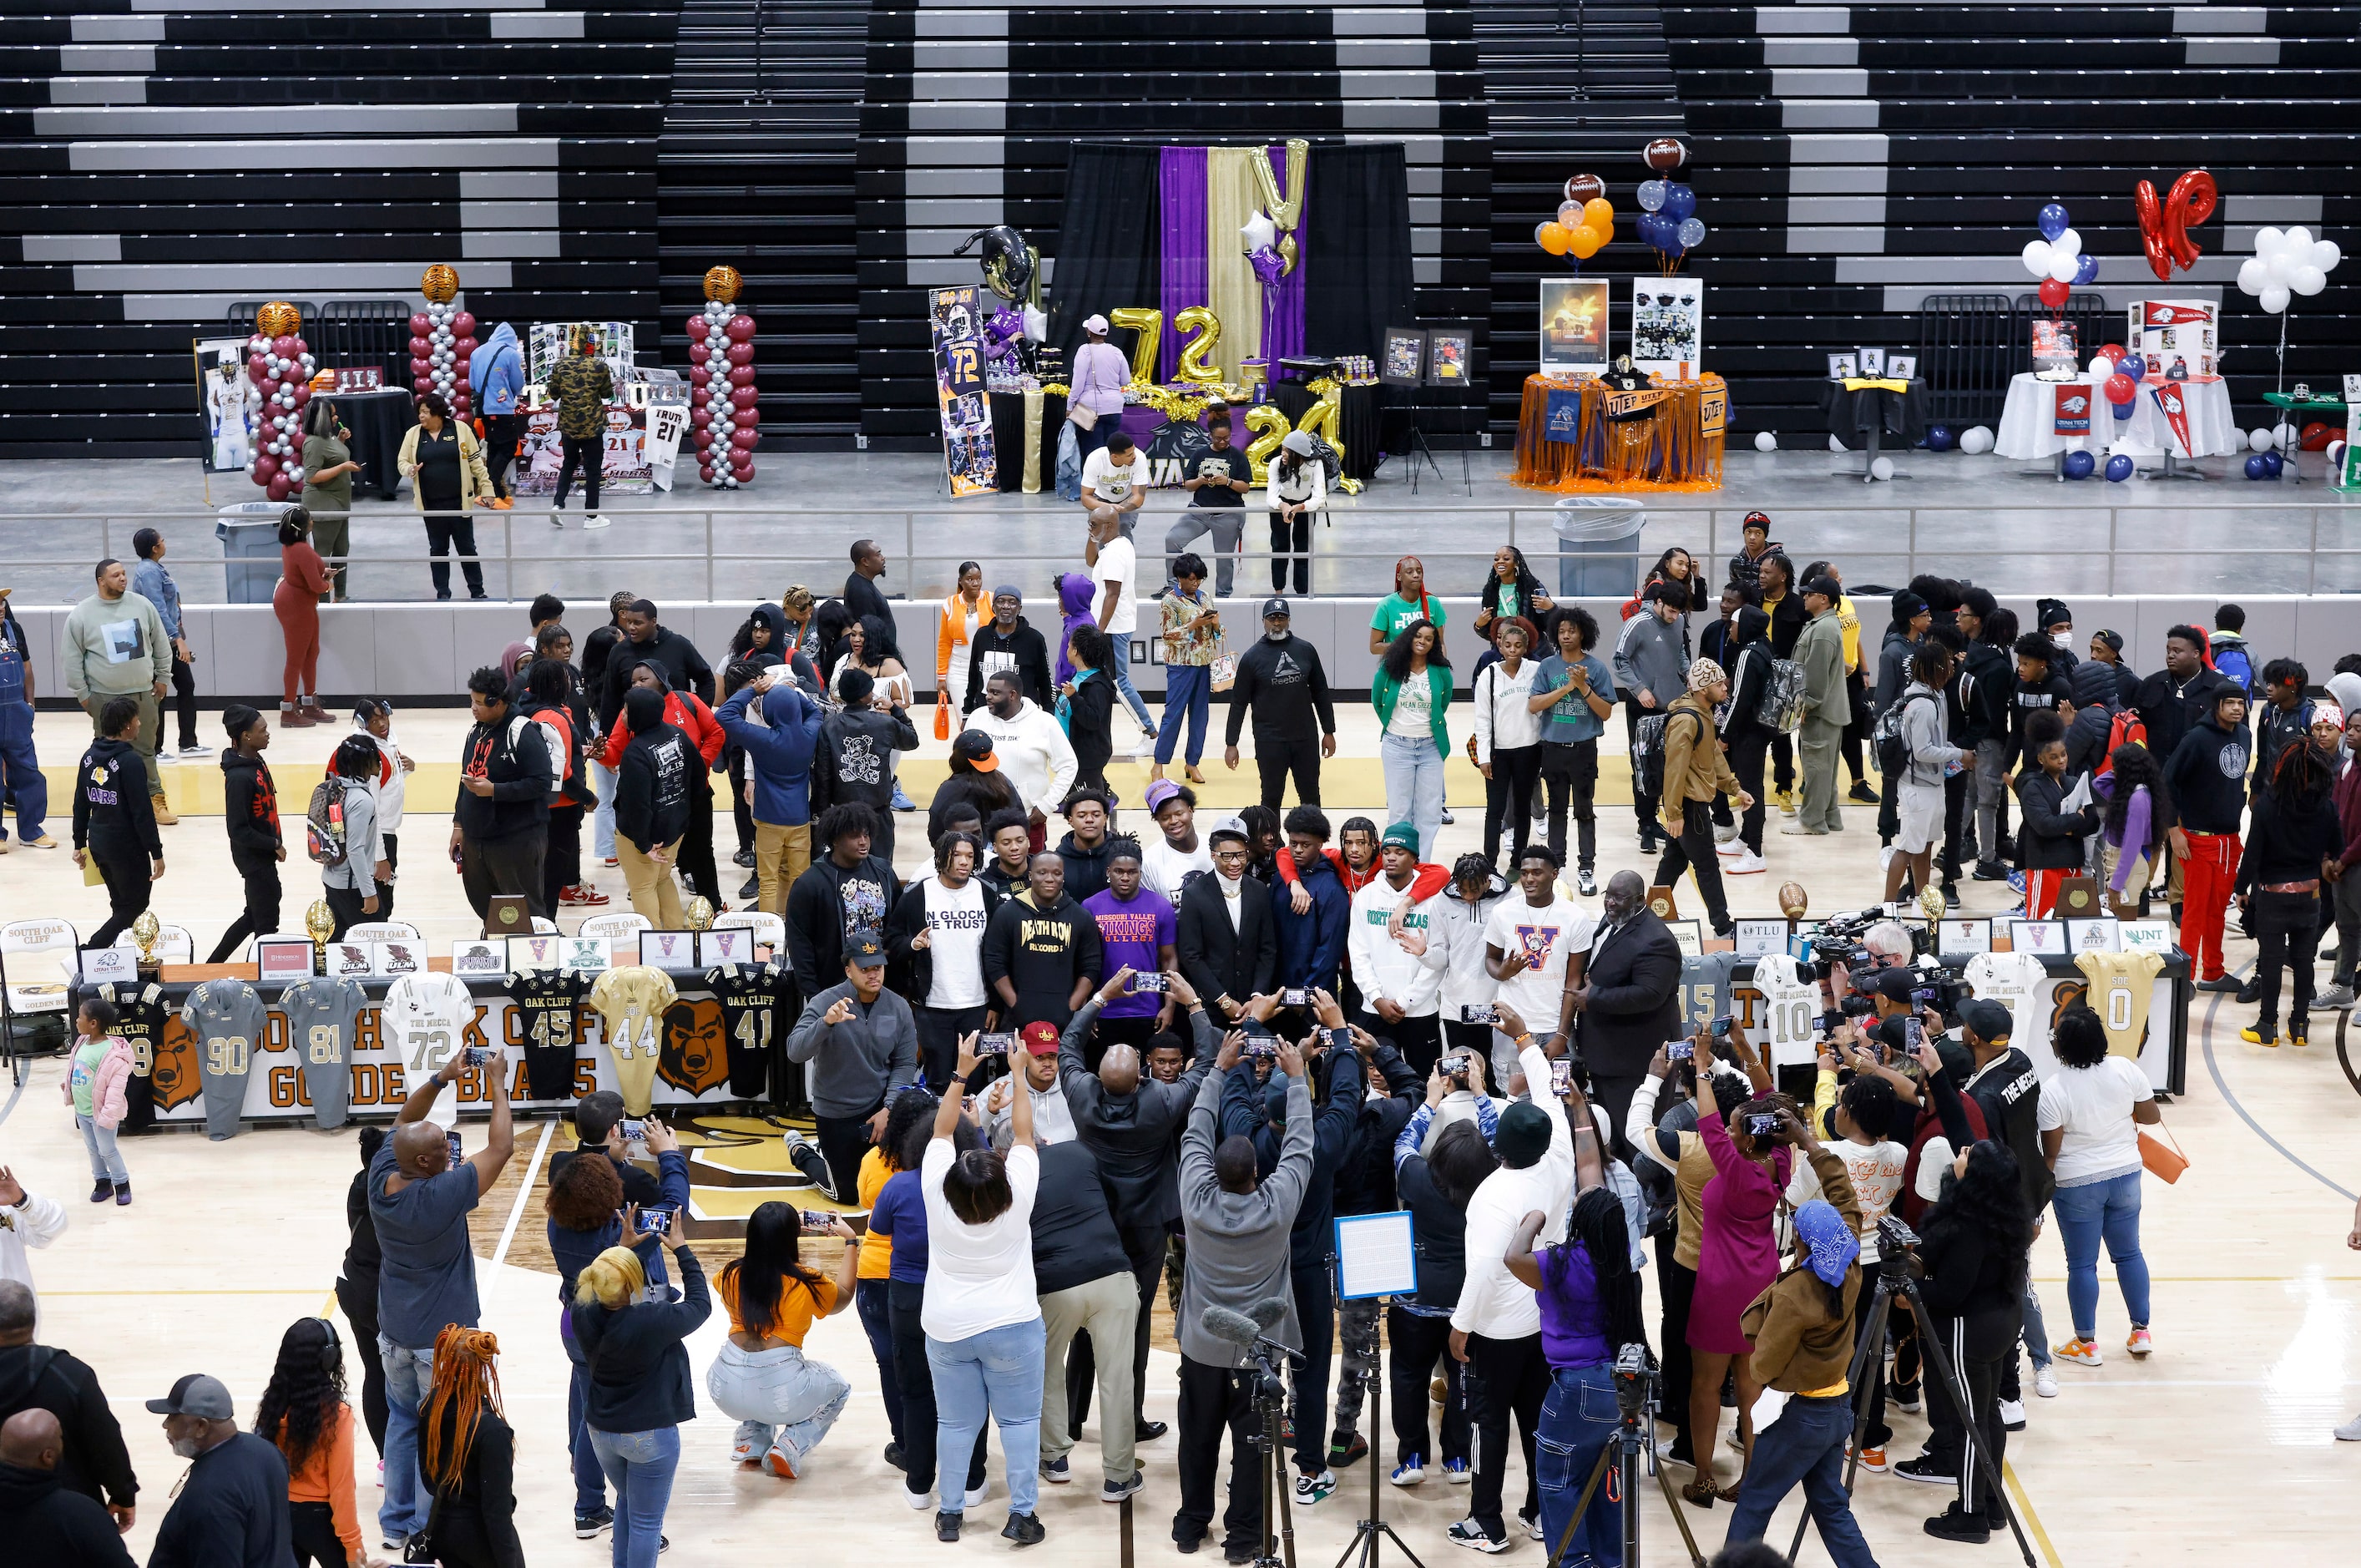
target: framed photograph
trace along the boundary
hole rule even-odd
[[[493,940],[463,940],[455,944],[451,957],[451,973],[457,976],[497,977],[508,972],[503,942]]]
[[[1857,349],[1856,356],[1861,375],[1872,378],[1883,377],[1885,373],[1885,351],[1881,347],[1864,346]]]
[[[1543,279],[1539,285],[1539,368],[1543,375],[1602,375],[1609,366],[1609,284],[1606,281],[1573,279]]]
[[[1632,280],[1632,311],[1631,358],[1641,372],[1686,380],[1697,378],[1701,366],[1703,311],[1703,280],[1677,276],[1651,279],[1642,277]]]
[[[2068,952],[2066,926],[2064,922],[2018,919],[2010,923],[2011,950],[2043,957],[2065,957]]]
[[[1667,927],[1684,958],[1700,956],[1704,952],[1700,922],[1695,919],[1666,921]]]
[[[340,978],[368,978],[375,972],[375,958],[372,944],[333,941],[327,948],[327,974]]]
[[[1428,332],[1428,383],[1435,386],[1465,388],[1472,378],[1473,328],[1464,323],[1456,323]]]
[[[81,952],[81,977],[87,983],[133,983],[137,979],[137,955],[136,949],[130,948],[111,947],[104,948],[86,948]]]
[[[2166,918],[2119,921],[2117,926],[2122,951],[2151,951],[2169,954],[2175,947],[2171,925]]]
[[[2037,318],[2030,323],[2032,370],[2038,379],[2071,379],[2079,371],[2077,324],[2068,319]]]
[[[397,938],[374,944],[375,976],[389,977],[418,973],[426,969],[426,953],[423,943]]]
[[[1856,358],[1852,353],[1830,353],[1827,356],[1828,378],[1835,380],[1852,378],[1859,374]]]
[[[562,936],[538,935],[506,938],[507,966],[511,972],[525,973],[558,968],[564,958],[568,939]]]
[[[696,956],[695,933],[684,931],[659,931],[644,930],[638,933],[638,962],[642,965],[669,970],[685,970],[694,967]]]
[[[257,943],[258,978],[263,983],[291,983],[312,978],[313,973],[314,946],[308,940],[263,940]]]
[[[243,472],[255,455],[262,405],[260,394],[247,377],[244,337],[192,339],[192,355],[203,428],[203,469],[206,474]]]
[[[721,927],[709,929],[698,935],[697,951],[698,962],[706,967],[727,966],[754,962],[754,931],[746,927]]]
[[[1737,919],[1734,936],[1735,950],[1741,959],[1756,959],[1785,953],[1787,949],[1789,925],[1784,918]]]
[[[1956,959],[1964,959],[1990,952],[1992,944],[1992,922],[1988,919],[1945,919],[1938,923],[1938,955],[1947,961]]]
[[[1389,327],[1385,330],[1379,370],[1379,379],[1384,385],[1414,386],[1422,384],[1425,375],[1427,334],[1422,328]]]
[[[560,967],[578,973],[594,974],[602,972],[612,967],[610,945],[604,938],[562,938],[563,954]]]
[[[1887,356],[1885,363],[1885,375],[1891,378],[1907,381],[1916,378],[1916,354],[1896,354]]]
[[[2124,947],[2121,933],[2121,923],[2113,917],[2067,921],[2069,951],[2078,954],[2088,951],[2121,951]]]

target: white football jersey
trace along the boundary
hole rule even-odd
[[[379,1006],[379,1035],[393,1047],[412,1089],[438,1071],[465,1043],[466,1033],[476,1022],[476,1003],[464,981],[446,973],[428,971],[396,978]],[[457,1091],[455,1083],[443,1086],[427,1118],[449,1131],[457,1126]]]
[[[1752,985],[1763,995],[1763,1016],[1757,1024],[1757,1046],[1767,1040],[1767,1058],[1773,1068],[1813,1065],[1818,1054],[1817,1025],[1820,1011],[1818,986],[1799,977],[1795,959],[1781,953],[1756,959]]]
[[[2034,953],[1982,953],[1971,959],[1964,969],[1964,977],[1977,999],[1996,1002],[2011,1009],[2013,1039],[2023,1042],[2047,1038],[2047,1029],[2037,1013],[2036,1001],[2041,994],[2048,974],[2043,960]]]

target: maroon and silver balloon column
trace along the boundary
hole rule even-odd
[[[439,263],[428,269],[422,280],[422,292],[428,302],[425,310],[412,314],[410,348],[413,391],[419,394],[439,392],[456,416],[466,418],[470,411],[470,357],[476,346],[473,313],[455,305],[459,284],[456,270]]]
[[[300,490],[302,481],[302,417],[312,393],[311,380],[316,362],[301,335],[301,314],[292,303],[278,301],[264,304],[257,313],[257,330],[246,343],[247,376],[260,400],[253,455],[247,472],[273,502],[285,501]]]
[[[754,473],[753,452],[759,442],[759,400],[753,363],[756,324],[752,317],[734,309],[742,280],[735,268],[715,267],[705,277],[706,306],[685,323],[689,342],[692,431],[701,481],[719,488],[734,488],[750,482]]]

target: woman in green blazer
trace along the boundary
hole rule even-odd
[[[1411,823],[1419,836],[1419,854],[1432,860],[1441,824],[1444,799],[1444,764],[1451,747],[1444,716],[1453,696],[1453,677],[1435,627],[1423,618],[1406,624],[1390,643],[1372,681],[1371,700],[1381,725],[1380,752],[1388,800],[1389,823]]]

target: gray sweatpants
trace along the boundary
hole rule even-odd
[[[1235,568],[1242,544],[1245,508],[1191,507],[1182,509],[1177,521],[1168,531],[1165,542],[1168,569],[1167,583],[1174,581],[1172,565],[1173,559],[1210,531],[1214,554],[1215,598],[1232,598]]]
[[[2000,840],[2000,812],[2006,790],[2003,779],[2003,760],[2006,748],[2005,739],[1987,739],[1978,743],[1973,778],[1977,860],[1987,864],[2001,860],[1996,849]]]

